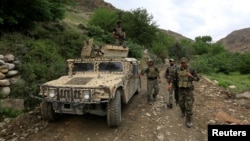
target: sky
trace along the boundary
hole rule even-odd
[[[147,10],[148,14],[153,15],[153,20],[159,28],[176,32],[184,36],[194,40],[198,36],[211,36],[214,43],[215,42],[225,37],[233,31],[242,29],[250,27],[250,1],[246,0],[103,0],[106,2],[111,4],[118,9],[126,11],[136,10],[138,8],[142,8]]]

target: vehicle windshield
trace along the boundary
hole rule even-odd
[[[83,71],[87,72],[85,71],[89,72],[93,72],[94,70],[94,64],[92,63],[74,63],[73,72],[85,72]]]
[[[122,72],[123,70],[122,63],[120,62],[101,62],[99,65],[99,71],[107,71]]]

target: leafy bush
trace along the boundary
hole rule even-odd
[[[96,43],[97,44],[105,43],[110,44],[115,44],[115,42],[114,38],[113,38],[111,33],[104,32],[106,31],[101,28],[102,27],[91,25],[93,26],[89,26],[88,29],[88,35],[93,38],[94,38],[94,40]]]
[[[16,110],[9,108],[4,108],[0,107],[0,115],[5,115],[5,116],[10,118],[14,118],[21,114],[22,112],[23,111]]]
[[[223,72],[221,73],[228,74],[229,72],[233,72],[238,71],[239,67],[240,54],[227,52],[221,52],[223,53],[215,54],[204,54],[200,56],[199,56],[192,61],[192,66],[196,69],[203,73],[214,73],[214,72],[218,73]]]
[[[85,42],[87,38],[86,35],[82,35],[84,34],[68,31],[60,33],[59,33],[55,36],[54,41],[59,47],[59,52],[58,52],[60,56],[62,56],[65,60],[69,58],[75,58],[80,57],[80,53]]]
[[[129,46],[129,51],[128,56],[131,57],[138,58],[142,58],[143,52],[143,50],[141,46],[137,44],[132,42],[133,41],[128,41],[126,44],[128,48]]]
[[[35,41],[30,41],[27,45],[28,49],[26,53],[22,58],[22,63],[20,66],[22,78],[23,77],[27,83],[31,83],[36,82],[38,83],[44,80],[50,80],[56,78],[61,75],[65,73],[66,68],[65,70],[66,63],[65,65],[65,60],[60,56],[59,47],[54,44],[53,42],[49,41],[42,41],[37,40]]]
[[[241,74],[249,74],[250,72],[250,54],[249,53],[245,53],[247,54],[243,54],[240,58],[241,58],[239,61],[239,70]]]
[[[210,55],[201,55],[203,56],[198,56],[196,59],[191,62],[191,64],[192,68],[196,70],[197,72],[202,73],[208,74],[209,73],[215,72],[215,70],[214,66],[210,63],[209,56]]]

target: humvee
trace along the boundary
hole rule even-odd
[[[41,111],[42,119],[49,121],[53,121],[57,119],[59,114],[70,114],[81,115],[88,113],[107,117],[107,123],[109,127],[115,127],[119,126],[122,120],[121,111],[121,106],[128,103],[134,94],[140,93],[141,89],[141,80],[139,76],[140,61],[134,58],[127,57],[129,49],[128,47],[110,45],[106,45],[99,49],[95,47],[90,43],[88,41],[82,49],[81,56],[77,59],[67,59],[68,67],[68,74],[57,79],[45,83],[40,86],[39,96],[29,94],[33,97],[42,100],[41,105]]]

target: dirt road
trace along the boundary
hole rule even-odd
[[[57,121],[53,123],[48,123],[41,120],[39,109],[9,121],[0,131],[0,141],[14,140],[37,141],[92,141],[126,141],[130,140],[139,141],[207,141],[207,124],[250,124],[249,110],[248,110],[235,104],[233,99],[228,98],[228,94],[225,90],[210,83],[205,79],[203,77],[199,82],[195,82],[195,100],[193,122],[194,126],[188,129],[185,125],[185,119],[180,117],[180,111],[179,107],[174,106],[173,109],[167,109],[166,105],[167,97],[167,93],[166,82],[162,79],[159,95],[156,102],[152,105],[148,105],[146,101],[146,78],[142,76],[142,91],[139,95],[135,95],[129,103],[123,106],[122,113],[122,123],[120,127],[116,128],[108,128],[106,121],[106,117],[102,117],[88,114],[83,116],[69,115],[64,115]],[[163,73],[166,68],[162,68],[161,74],[163,79]]]

